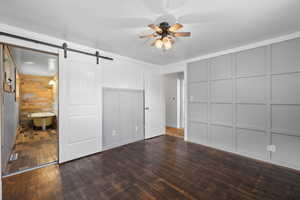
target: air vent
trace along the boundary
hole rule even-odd
[[[13,153],[15,154],[11,154],[9,161],[14,161],[18,159],[18,153]]]

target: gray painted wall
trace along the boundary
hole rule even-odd
[[[300,39],[295,39],[266,46],[194,62],[188,64],[188,131],[187,140],[193,142],[202,144],[251,157],[286,166],[300,169],[300,92]],[[276,151],[271,151],[267,150],[268,145],[274,145]]]
[[[13,93],[8,93],[4,92],[3,95],[4,95],[4,99],[3,112],[4,113],[3,118],[4,116],[3,123],[2,144],[2,170],[4,170],[6,166],[10,156],[13,146],[15,142],[16,133],[18,125],[19,119],[19,111],[18,104],[15,100],[15,94]]]
[[[164,82],[165,92],[166,118],[166,126],[177,128],[177,117],[180,117],[178,116],[177,115],[177,84],[178,74],[176,73],[174,74],[166,75],[165,78]]]

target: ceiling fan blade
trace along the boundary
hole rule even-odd
[[[160,29],[157,25],[153,24],[149,24],[148,27],[157,32],[162,32],[161,27]]]
[[[182,28],[184,26],[181,24],[177,23],[173,25],[169,28],[169,31],[174,32]]]
[[[171,34],[175,37],[190,37],[191,36],[191,32],[179,32]]]
[[[152,33],[154,34],[145,35],[141,35],[138,37],[142,39],[145,38],[153,38],[157,37],[157,34],[156,34]]]

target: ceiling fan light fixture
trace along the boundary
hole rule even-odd
[[[158,49],[162,48],[163,44],[164,44],[162,40],[161,39],[157,39],[155,43],[156,48],[160,48]]]
[[[175,32],[178,30],[182,28],[183,26],[182,24],[176,23],[172,25],[171,26],[169,22],[163,21],[157,25],[153,24],[149,24],[148,27],[149,27],[156,32],[151,34],[145,35],[140,36],[140,38],[156,38],[155,40],[151,42],[150,46],[155,46],[156,48],[161,49],[167,50],[171,49],[173,45],[175,42],[174,38],[179,37],[190,37],[192,33],[188,32]]]
[[[172,48],[172,44],[171,40],[167,37],[164,37],[163,40],[164,47],[167,51],[168,50]]]

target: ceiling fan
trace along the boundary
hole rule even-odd
[[[183,26],[182,24],[176,23],[172,25],[171,25],[167,22],[161,22],[159,25],[151,24],[148,25],[148,27],[155,31],[154,33],[146,35],[141,35],[140,38],[156,38],[151,44],[151,46],[155,46],[155,47],[160,49],[162,48],[166,50],[171,49],[173,44],[175,43],[175,42],[174,38],[179,37],[190,37],[192,33],[188,32],[175,32],[178,30],[182,28]]]

